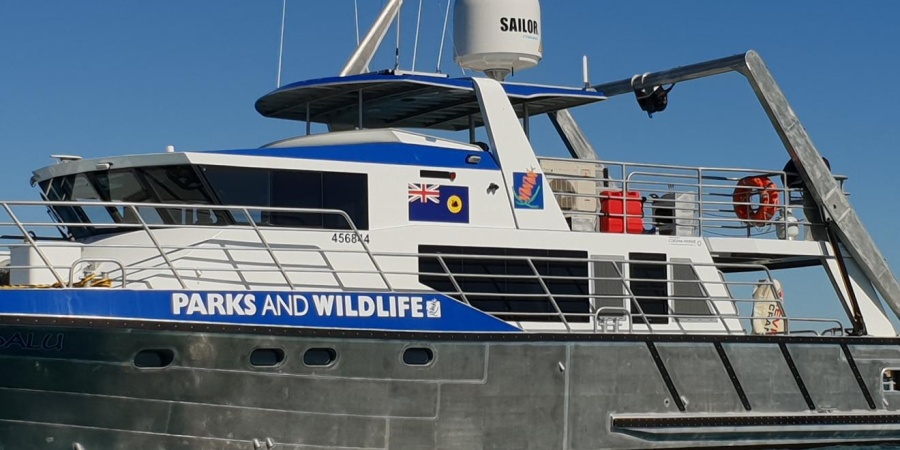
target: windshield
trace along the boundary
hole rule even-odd
[[[82,173],[54,178],[39,183],[47,200],[80,202],[78,206],[54,206],[50,210],[73,238],[78,239],[104,234],[132,231],[138,227],[121,224],[210,225],[249,224],[251,219],[256,225],[299,228],[352,229],[351,224],[342,216],[331,213],[295,212],[271,212],[267,208],[302,208],[338,210],[346,212],[357,229],[368,229],[368,175],[360,173],[327,172],[218,166],[175,165],[171,166],[142,167]],[[90,206],[91,202],[161,203],[174,207],[112,206]],[[174,206],[179,205],[227,205],[251,207],[246,212],[197,207]]]
[[[214,203],[193,167],[185,165],[172,166],[145,167],[83,173],[55,178],[41,183],[41,187],[48,201],[75,201],[85,203],[105,201],[109,202],[195,204],[201,205]],[[84,226],[68,225],[67,229],[76,239],[94,235],[125,231],[114,224],[137,224],[143,222],[149,224],[225,224],[230,220],[227,213],[208,209],[186,208],[119,207],[79,205],[52,207],[53,211],[61,222],[72,224],[82,223],[94,225],[90,227]]]

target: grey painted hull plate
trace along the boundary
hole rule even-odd
[[[900,365],[900,341],[868,339],[688,339],[622,336],[618,339],[465,339],[430,339],[426,336],[311,337],[110,328],[81,328],[44,325],[15,325],[0,329],[0,449],[164,449],[501,449],[578,449],[812,445],[900,440],[900,394],[882,391],[881,370]],[[136,353],[149,349],[173,350],[173,364],[163,368],[138,368],[132,364]],[[282,348],[285,361],[274,367],[254,367],[249,356],[257,348]],[[309,367],[302,358],[308,348],[333,348],[338,358],[328,367]],[[432,348],[435,358],[424,367],[404,364],[402,354],[409,347]]]

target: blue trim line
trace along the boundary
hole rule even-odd
[[[469,169],[496,170],[500,169],[490,152],[461,150],[402,143],[369,143],[363,144],[299,147],[222,150],[202,152],[207,153],[262,157],[272,157],[298,159],[308,159],[364,163]],[[482,157],[478,164],[470,164],[465,161],[470,154]]]
[[[319,87],[334,85],[362,83],[393,83],[409,82],[419,84],[426,84],[445,87],[451,89],[461,89],[474,91],[474,86],[471,78],[449,78],[404,74],[399,75],[379,73],[364,74],[342,77],[331,77],[301,81],[286,85],[267,94],[263,98],[279,93],[299,89]],[[539,85],[535,84],[501,83],[508,95],[517,98],[531,98],[545,96],[552,96],[586,98],[601,100],[607,99],[603,92],[570,87]]]

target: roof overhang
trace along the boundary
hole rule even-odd
[[[362,128],[385,128],[389,127],[455,130],[469,129],[471,117],[476,127],[484,125],[472,79],[410,74],[397,74],[388,72],[342,77],[335,77],[299,82],[282,87],[260,98],[255,105],[258,112],[267,117],[321,123],[340,128],[353,128],[359,125],[359,113],[360,95],[363,103]],[[607,99],[603,93],[588,89],[509,83],[502,83],[518,117],[533,116],[593,103]]]

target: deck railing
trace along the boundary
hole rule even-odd
[[[775,292],[775,282],[765,265],[529,256],[468,255],[448,253],[420,253],[373,251],[363,238],[340,248],[295,245],[297,240],[323,229],[273,227],[255,223],[254,213],[328,214],[343,217],[347,232],[362,236],[347,213],[339,210],[226,206],[90,202],[91,206],[125,208],[134,213],[131,223],[94,224],[41,221],[16,215],[17,208],[85,205],[77,202],[0,202],[8,218],[0,222],[0,230],[18,230],[5,236],[11,249],[34,252],[31,263],[5,266],[8,275],[30,270],[49,274],[57,287],[71,286],[89,272],[109,279],[111,289],[260,289],[305,291],[422,292],[436,291],[529,330],[589,333],[719,333],[738,334],[767,332],[790,333],[825,327],[833,332],[844,329],[839,319],[790,316],[780,301],[755,299],[752,290],[767,287]],[[153,208],[178,209],[216,209],[248,219],[225,225],[212,225],[148,223],[142,214]],[[44,238],[46,229],[61,227],[114,227],[133,239],[96,239],[84,242]],[[240,239],[223,245],[210,238],[173,240],[172,228],[182,237],[194,231],[227,230],[240,233]],[[55,261],[55,250],[75,247],[104,250],[100,256],[81,256],[62,263]],[[770,318],[755,310],[761,304],[782,312]],[[353,269],[336,268],[333,259],[355,260]],[[273,239],[276,233],[291,231],[291,243]],[[347,283],[347,278],[366,276],[367,284]],[[296,262],[309,255],[321,263]],[[503,264],[502,274],[491,270]]]
[[[550,158],[540,160],[558,202],[573,223],[573,231],[604,231],[599,219],[604,217],[635,218],[641,221],[643,226],[639,233],[680,235],[685,236],[763,236],[784,239],[802,239],[810,227],[823,225],[815,207],[804,203],[804,191],[800,186],[789,187],[789,174],[783,171],[685,166]],[[758,193],[761,189],[752,189],[748,201],[735,201],[734,195],[740,179],[758,177],[770,180],[776,185],[771,191],[779,198],[770,204],[763,204]],[[624,213],[602,210],[603,197],[610,192],[636,192],[640,194],[640,216],[635,216],[626,208]],[[736,211],[744,207],[756,212],[761,208],[771,208],[772,215],[766,219],[738,217]],[[836,175],[837,180],[842,183],[847,178]]]

